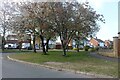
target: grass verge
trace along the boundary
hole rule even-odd
[[[108,57],[118,58],[118,55],[117,55],[112,52],[98,52],[98,54]]]
[[[79,53],[75,52],[67,52],[67,56],[66,57],[62,56],[62,51],[51,51],[47,53],[49,54],[47,55],[42,55],[42,53],[41,52],[37,53],[27,52],[18,52],[21,54],[14,54],[10,55],[10,57],[21,60],[30,62],[35,63],[47,65],[59,68],[70,69],[78,71],[87,72],[91,73],[96,74],[106,75],[114,77],[118,77],[118,63],[116,62],[112,62],[99,59],[91,57],[90,55],[89,57],[89,53],[84,51],[80,51]]]

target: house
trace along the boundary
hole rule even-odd
[[[92,45],[94,47],[99,47],[104,48],[105,46],[104,40],[103,42],[101,39],[93,38],[91,38],[90,41],[90,45]]]
[[[41,42],[41,41],[39,37],[36,37],[35,41],[35,45],[36,49],[41,49],[41,44],[40,46]],[[32,46],[33,48],[33,37],[31,41]]]
[[[57,42],[55,46],[56,49],[62,49],[62,47],[61,43]]]
[[[85,38],[82,38],[79,42],[79,48],[85,48],[83,47],[87,45],[90,46],[89,40],[88,39],[84,37]],[[76,42],[77,44],[76,40],[72,40],[72,47],[75,48],[77,47]]]
[[[6,38],[6,40],[18,40],[17,35],[8,35]]]
[[[10,34],[12,35],[8,35],[6,38],[6,39],[5,43],[6,41],[5,48],[18,48],[20,41],[22,44],[22,48],[26,48],[30,46],[30,40],[25,39],[24,41],[22,38],[21,42],[18,38],[18,35],[16,35]],[[24,38],[24,35],[23,36]]]
[[[105,40],[105,47],[110,48],[112,45],[113,47],[113,41],[107,40]]]
[[[6,48],[17,48],[17,47],[19,43],[17,37],[17,35],[8,35],[6,38],[5,44],[6,42],[5,47]]]
[[[49,43],[49,48],[51,49],[55,49],[56,42],[52,40],[50,40]]]
[[[90,46],[90,43],[89,42],[91,41],[86,38],[83,38],[82,40],[83,46]]]

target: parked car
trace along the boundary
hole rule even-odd
[[[15,44],[6,44],[4,47],[7,49],[16,49],[17,47],[17,45]]]
[[[30,47],[30,43],[22,43],[22,49],[28,49]]]

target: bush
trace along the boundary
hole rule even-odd
[[[90,52],[94,52],[95,50],[95,48],[90,48],[89,50]]]
[[[93,48],[90,48],[89,51],[94,52],[99,50],[99,48],[97,47]]]
[[[78,48],[81,50],[83,50],[83,48]]]
[[[113,46],[110,46],[109,49],[113,49]]]
[[[31,45],[29,48],[28,46],[28,50],[32,50],[32,49]]]
[[[84,46],[84,50],[87,51],[88,51],[90,47],[88,46]]]
[[[97,47],[94,48],[96,52],[97,51],[100,49]]]
[[[78,48],[73,48],[73,50],[78,50]]]

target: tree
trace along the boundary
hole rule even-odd
[[[4,52],[5,38],[7,31],[11,30],[10,29],[9,22],[11,18],[11,15],[13,11],[13,10],[12,6],[13,8],[12,4],[14,3],[6,2],[7,1],[3,2],[2,3],[2,4],[0,8],[0,30],[2,33],[2,49]]]
[[[44,3],[39,3],[33,2],[35,3],[31,3],[27,4],[30,6],[26,8],[27,10],[25,11],[29,11],[26,13],[30,13],[28,14],[33,16],[32,19],[34,19],[35,24],[34,22],[35,25],[34,28],[35,26],[35,31],[40,38],[42,43],[42,47],[43,53],[44,54],[46,55],[47,53],[45,52],[48,52],[48,44],[50,39],[54,36],[54,32],[53,31],[50,27],[50,26],[47,22],[49,11],[48,3],[42,2]],[[46,44],[45,42],[46,39]]]
[[[16,31],[14,32],[20,35],[21,32],[21,36],[22,35],[26,33],[27,34],[31,34],[31,35],[33,38],[33,45],[34,51],[36,54],[35,42],[36,44],[35,40],[37,35],[36,32],[36,15],[35,17],[34,9],[35,9],[33,4],[29,2],[20,2],[22,3],[17,3],[16,6],[15,10],[16,9],[15,15],[14,13],[12,20],[13,19],[12,23],[14,24],[12,24],[13,30],[14,31]]]
[[[89,35],[94,33],[95,32],[99,30],[99,27],[97,25],[97,21],[104,21],[103,16],[99,14],[96,13],[91,7],[92,6],[89,6],[87,2],[82,4],[79,3],[75,1],[76,2],[67,3],[69,2],[65,2],[49,3],[51,4],[49,8],[51,9],[51,13],[49,15],[50,17],[49,18],[51,22],[49,22],[53,25],[52,28],[60,37],[60,38],[62,45],[63,51],[63,55],[66,56],[66,50],[67,46],[73,37],[76,33],[76,32],[81,33],[85,35]],[[82,34],[81,36],[83,36]]]
[[[41,2],[43,3],[33,2],[34,3],[29,2],[25,3],[21,3],[19,6],[20,8],[19,13],[23,16],[20,16],[24,18],[20,19],[24,22],[25,26],[21,26],[24,28],[28,31],[31,31],[33,34],[35,39],[36,34],[39,36],[42,42],[43,53],[46,54],[46,50],[45,47],[46,43],[44,41],[46,40],[48,45],[49,40],[56,35],[59,35],[62,44],[63,52],[63,56],[66,56],[66,49],[69,43],[73,38],[78,37],[80,37],[75,39],[79,39],[78,40],[83,37],[93,34],[99,30],[99,27],[97,21],[101,21],[104,22],[103,15],[97,14],[95,10],[87,3],[89,2],[81,3],[76,2],[78,1],[74,1],[72,2],[49,2]],[[50,34],[55,34],[51,36]],[[79,34],[76,34],[77,33]]]
[[[18,9],[18,11],[19,15],[15,16],[20,19],[17,20],[21,20],[17,22],[20,24],[21,24],[21,23],[25,25],[23,26],[17,26],[20,28],[17,28],[23,31],[27,31],[33,35],[34,53],[35,51],[36,53],[35,44],[35,40],[36,36],[39,36],[41,40],[42,44],[43,52],[45,55],[47,50],[48,52],[48,44],[50,39],[52,38],[53,34],[52,30],[50,29],[48,24],[46,22],[46,18],[49,13],[48,13],[49,11],[47,7],[47,4],[45,3],[29,2],[25,2],[18,4],[19,11]],[[44,42],[46,39],[46,43]],[[47,47],[45,50],[45,46]],[[25,30],[22,30],[23,29]]]

